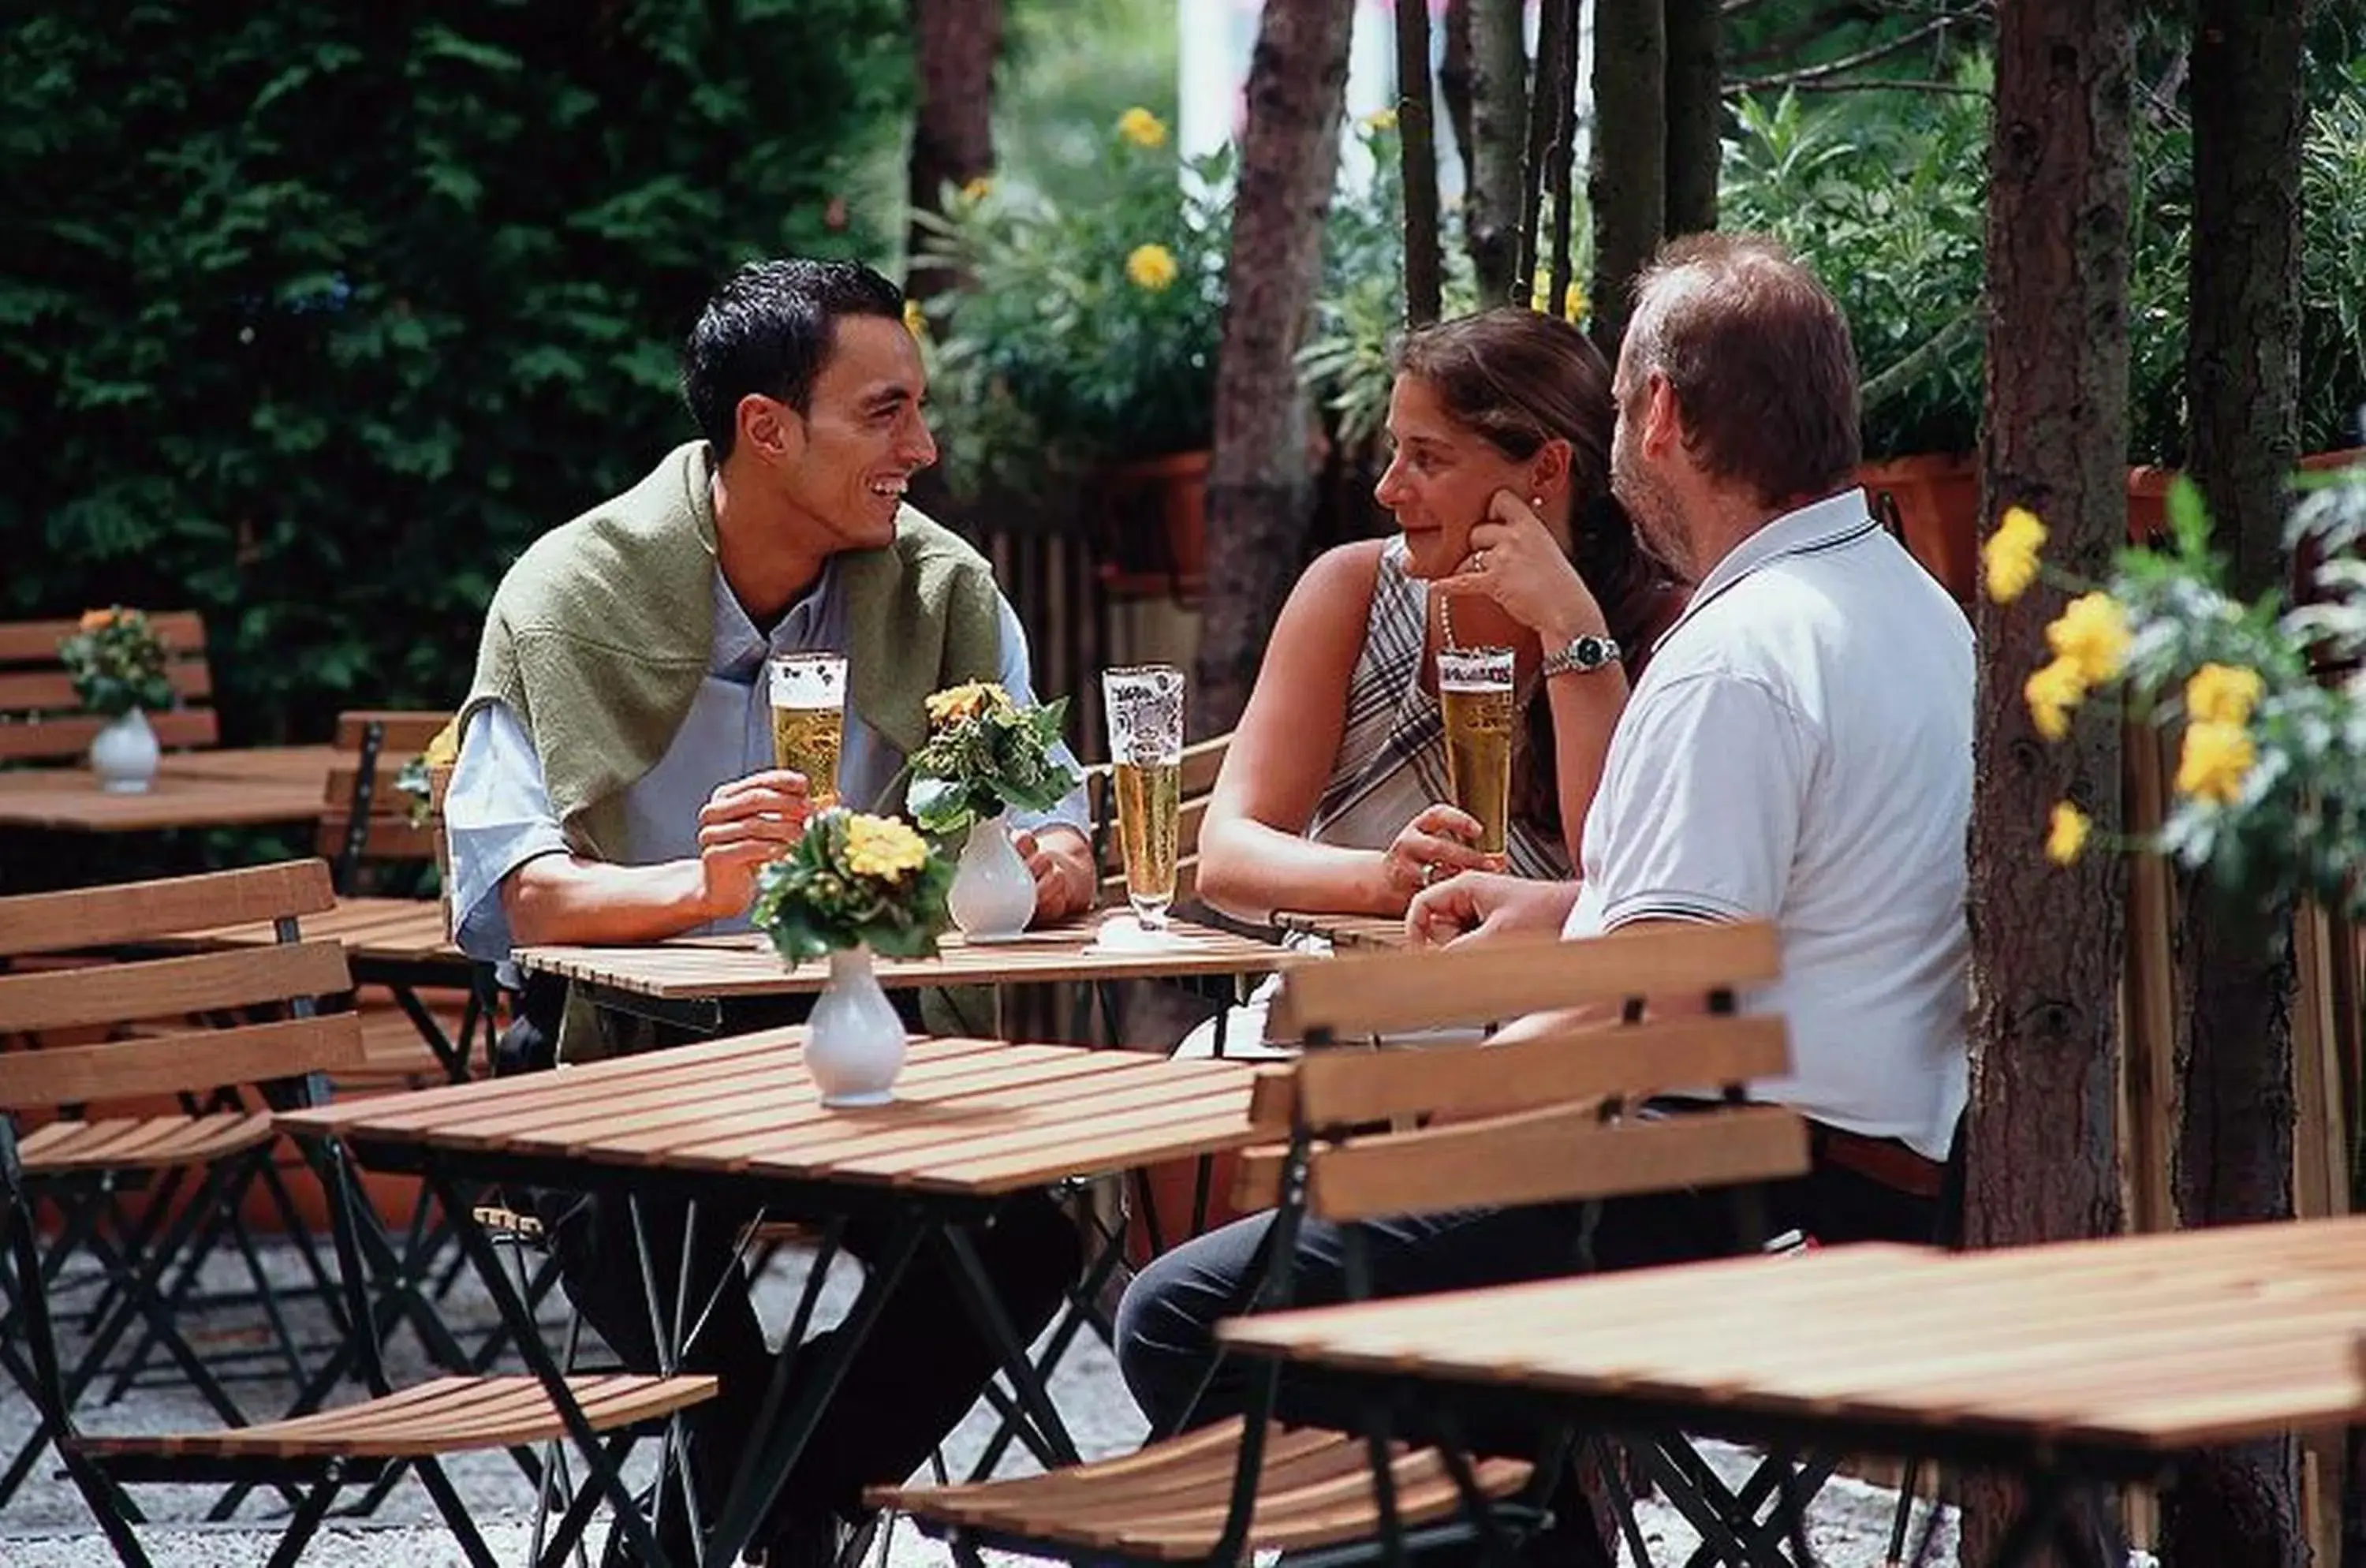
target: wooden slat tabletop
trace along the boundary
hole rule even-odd
[[[971,944],[949,931],[933,960],[877,959],[874,973],[886,988],[1269,974],[1298,959],[1274,944],[1181,920],[1172,922],[1172,945],[1155,950],[1103,949],[1097,940],[1101,924],[1116,912],[1104,911],[1077,923],[1027,933],[1012,942]],[[680,939],[637,946],[522,948],[513,955],[521,966],[638,995],[671,1000],[707,999],[818,992],[828,981],[828,965],[815,962],[790,969],[760,935]]]
[[[1248,1120],[1255,1070],[1241,1064],[961,1038],[915,1039],[891,1105],[859,1109],[825,1109],[802,1062],[802,1027],[760,1032],[542,1074],[369,1099],[280,1116],[279,1125],[298,1134],[334,1132],[355,1143],[487,1151],[684,1171],[723,1171],[783,1180],[844,1182],[985,1197],[1172,1158],[1234,1149],[1276,1135]]]
[[[441,903],[432,899],[363,897],[340,898],[332,910],[300,920],[301,932],[306,939],[332,939],[343,942],[353,958],[390,962],[461,960],[461,954],[447,937]],[[227,926],[188,933],[155,945],[197,950],[268,945],[276,940],[268,922]]]
[[[103,792],[86,768],[33,768],[0,772],[0,826],[51,830],[125,832],[317,820],[322,813],[325,768],[306,777],[293,776],[291,764],[276,759],[251,777],[221,773],[223,753],[168,753],[148,792],[120,795]]]
[[[1389,950],[1404,948],[1408,942],[1403,919],[1398,919],[1311,911],[1278,911],[1273,917],[1274,925],[1284,931],[1302,932],[1325,938],[1340,950]]]
[[[1644,1399],[1676,1407],[2000,1434],[2137,1451],[2171,1451],[2354,1420],[2366,1413],[2366,1217],[2206,1230],[1967,1254],[1868,1245],[1773,1260],[1762,1258],[1234,1320],[1219,1330],[1227,1344],[1256,1352],[1399,1375]]]
[[[175,754],[168,760],[176,772],[191,776],[310,785],[317,793],[323,789],[336,754],[334,747],[326,744],[197,750]]]

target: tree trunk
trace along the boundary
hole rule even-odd
[[[1441,285],[1439,197],[1433,110],[1427,0],[1395,0],[1395,34],[1403,194],[1406,322],[1415,327],[1436,321],[1440,310]]]
[[[993,74],[999,51],[1004,20],[1004,0],[910,0],[918,82],[916,124],[908,162],[908,197],[912,212],[940,211],[943,189],[987,174],[995,166],[991,125]],[[907,291],[916,298],[929,299],[957,281],[946,269],[908,264]],[[907,254],[918,256],[924,234],[916,221],[909,230]]]
[[[1595,0],[1594,29],[1594,113],[1589,192],[1594,254],[1591,290],[1593,336],[1602,352],[1615,362],[1631,305],[1631,280],[1651,259],[1666,231],[1667,118],[1666,113],[1667,51],[1662,0]]]
[[[1474,55],[1472,8],[1477,0],[1448,0],[1442,21],[1444,30],[1437,77],[1439,95],[1467,179],[1475,165],[1474,90],[1476,67]]]
[[[1476,13],[1471,21],[1474,83],[1468,193],[1465,209],[1468,245],[1474,267],[1478,296],[1482,304],[1527,304],[1532,283],[1517,276],[1528,88],[1521,0],[1470,0]]]
[[[2119,823],[2121,743],[2116,721],[2090,714],[2063,743],[2037,738],[2022,697],[2022,682],[2047,658],[2043,629],[2062,605],[2060,592],[2039,587],[2008,606],[1982,599],[1977,613],[1981,659],[1970,858],[1974,1014],[1966,1234],[1973,1246],[1989,1247],[2112,1234],[2124,1227],[2117,1165],[2116,1007],[2124,930],[2124,865],[2105,852],[2057,868],[2043,853],[2051,807],[2067,797],[2087,811],[2106,840]],[[2051,532],[2045,558],[2072,574],[2099,579],[2125,531],[2130,78],[2133,63],[2129,0],[2063,7],[2047,0],[2006,0],[1999,8],[1994,127],[1986,245],[1988,320],[1984,513],[1991,518],[2016,502],[2039,513]],[[1995,1483],[1976,1476],[1966,1486],[1963,1561],[1991,1560],[2009,1502]]]
[[[1721,165],[1722,96],[1721,9],[1719,0],[1665,0],[1666,54],[1665,233],[1673,236],[1713,230],[1717,227],[1718,181]]]
[[[2209,501],[2215,543],[2228,557],[2231,587],[2248,599],[2281,582],[2286,478],[2297,456],[2300,155],[2304,126],[2303,6],[2241,0],[2195,0],[2191,69],[2194,158],[2194,234],[2191,260],[2188,387],[2192,423],[2191,468]],[[2292,1023],[2295,976],[2290,910],[2236,909],[2198,882],[2184,888],[2179,922],[2178,1044],[2182,1089],[2174,1185],[2182,1223],[2195,1226],[2291,1217],[2294,1123]],[[2162,1498],[2163,1551],[2168,1561],[2248,1568],[2299,1568],[2311,1555],[2301,1516],[2299,1444],[2282,1438],[2206,1453],[2181,1466]]]
[[[1216,388],[1214,453],[1207,498],[1210,575],[1199,659],[1199,695],[1192,706],[1196,733],[1220,733],[1235,726],[1254,682],[1268,632],[1299,570],[1313,494],[1306,407],[1294,360],[1308,323],[1319,278],[1323,224],[1335,180],[1354,0],[1267,0],[1249,73]],[[1415,129],[1404,116],[1408,147]]]

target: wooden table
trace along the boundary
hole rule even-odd
[[[233,827],[316,820],[323,814],[327,769],[325,748],[301,747],[245,751],[195,751],[166,754],[149,790],[133,795],[103,792],[87,768],[31,768],[0,772],[0,828],[96,833],[146,832],[175,829]]]
[[[1273,917],[1273,924],[1281,931],[1319,936],[1330,942],[1335,950],[1401,950],[1409,944],[1403,919],[1310,911],[1279,911]]]
[[[1178,919],[1172,922],[1173,946],[1154,950],[1100,949],[1096,942],[1102,924],[1123,912],[1105,909],[1072,924],[1026,933],[1008,942],[968,943],[957,932],[948,933],[934,959],[877,959],[874,971],[881,985],[889,989],[964,986],[994,986],[1260,976],[1302,960],[1274,944]],[[678,940],[635,946],[552,946],[520,948],[513,955],[521,968],[563,976],[587,989],[596,1003],[709,1034],[726,1025],[726,1003],[818,993],[828,982],[828,965],[816,962],[790,968],[760,933]]]
[[[2003,1467],[2026,1482],[2026,1510],[1996,1561],[2014,1562],[2056,1528],[2071,1495],[2097,1483],[2158,1480],[2181,1452],[2293,1430],[2352,1423],[2366,1416],[2366,1217],[2218,1229],[1969,1254],[1866,1245],[1779,1259],[1753,1258],[1232,1320],[1218,1332],[1233,1348],[1319,1365],[1374,1388],[1449,1384],[1477,1407],[1553,1413],[1615,1430],[1716,1432],[1778,1449],[1884,1452]]]
[[[806,1207],[885,1220],[891,1235],[805,1386],[820,1390],[804,1421],[788,1423],[767,1438],[722,1514],[713,1544],[718,1561],[732,1561],[822,1419],[828,1392],[921,1244],[934,1241],[973,1259],[964,1237],[1008,1196],[1076,1178],[1242,1147],[1275,1135],[1248,1120],[1255,1071],[1236,1064],[959,1038],[915,1041],[891,1105],[858,1110],[825,1110],[802,1063],[801,1030],[776,1030],[524,1077],[423,1090],[286,1113],[278,1124],[297,1136],[339,1135],[366,1165],[422,1173],[447,1214],[471,1213],[474,1184],[494,1180]],[[477,1225],[460,1224],[461,1239],[531,1364],[564,1414],[574,1402],[500,1258]],[[965,1303],[999,1345],[1020,1401],[1056,1458],[1074,1455],[1022,1346],[975,1300]],[[650,1282],[653,1301],[672,1300],[671,1280]],[[986,1288],[982,1273],[963,1267],[972,1292]]]

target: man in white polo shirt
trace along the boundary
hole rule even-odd
[[[1617,372],[1612,487],[1648,542],[1696,585],[1685,612],[1658,643],[1619,719],[1583,829],[1581,882],[1552,884],[1469,873],[1423,892],[1408,915],[1417,939],[1436,944],[1557,927],[1574,938],[1661,923],[1771,919],[1782,933],[1785,978],[1743,1003],[1786,1016],[1797,1072],[1752,1089],[1811,1119],[1815,1168],[1766,1192],[1768,1222],[1829,1241],[1931,1239],[1939,1218],[1941,1169],[1965,1099],[1968,944],[1965,904],[1975,673],[1969,628],[1958,606],[1871,517],[1850,477],[1859,459],[1856,362],[1842,313],[1819,281],[1768,240],[1704,234],[1673,243],[1641,277]],[[1732,1250],[1737,1233],[1727,1194],[1683,1191],[1391,1222],[1366,1227],[1373,1293],[1406,1294],[1702,1258]],[[1235,1310],[1269,1216],[1214,1231],[1156,1259],[1130,1288],[1120,1313],[1120,1363],[1140,1403],[1160,1427],[1236,1414],[1245,1384],[1221,1363],[1195,1406],[1217,1319]],[[1298,1244],[1294,1302],[1317,1305],[1345,1293],[1339,1228],[1309,1223]],[[1582,1501],[1564,1494],[1532,1561],[1606,1562]],[[1293,1376],[1282,1384],[1284,1414],[1318,1423],[1339,1416],[1319,1381]],[[1564,659],[1552,679],[1586,681],[1618,657]],[[1538,1018],[1514,1023],[1505,1035],[1562,1024]]]

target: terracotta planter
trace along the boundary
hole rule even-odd
[[[1974,456],[1934,455],[1895,458],[1862,465],[1855,474],[1880,518],[1886,512],[1884,498],[1895,507],[1901,541],[1959,603],[1970,603],[1977,582],[1980,489],[1980,470]]]
[[[1121,465],[1110,470],[1103,483],[1094,522],[1094,542],[1099,578],[1106,591],[1120,598],[1171,596],[1188,604],[1196,601],[1204,588],[1206,565],[1206,489],[1212,453],[1206,450],[1178,453]]]
[[[2149,544],[2162,541],[2167,535],[2166,497],[2179,470],[2153,466],[2132,468],[2128,478],[2129,536],[2132,543]],[[2366,448],[2354,448],[2302,457],[2298,466],[2304,470],[2323,470],[2341,468],[2366,458]]]

